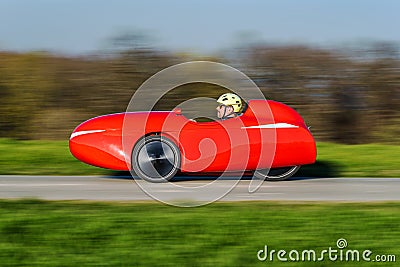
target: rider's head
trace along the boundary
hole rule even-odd
[[[217,107],[217,115],[219,119],[225,119],[237,116],[237,112],[238,114],[242,108],[242,101],[240,97],[235,94],[231,93],[226,93],[222,95],[217,99],[217,103],[220,105]]]

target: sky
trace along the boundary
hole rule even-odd
[[[185,52],[210,53],[248,43],[260,42],[279,43],[295,43],[321,45],[339,44],[364,40],[400,42],[400,1],[394,0],[260,0],[198,0],[143,0],[139,1],[131,0],[0,0],[0,50],[19,51],[42,50],[70,54],[90,53],[112,48],[112,38],[128,32],[147,36],[144,40],[154,46],[162,49]]]

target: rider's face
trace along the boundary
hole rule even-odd
[[[217,112],[217,116],[219,119],[223,118],[225,112],[227,107],[226,106],[221,104],[222,105],[220,105],[216,108]]]
[[[234,110],[232,106],[226,106],[221,104],[216,108],[217,112],[217,116],[219,119],[223,119],[224,117],[228,118],[229,117],[234,117]]]

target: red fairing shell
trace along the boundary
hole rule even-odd
[[[182,172],[206,172],[239,171],[310,164],[314,163],[316,158],[316,150],[315,141],[300,115],[293,109],[279,102],[262,100],[250,100],[247,109],[241,116],[223,121],[205,122],[196,122],[189,120],[178,112],[136,112],[105,115],[88,120],[77,127],[72,134],[70,140],[70,151],[78,159],[84,162],[96,166],[116,170],[130,170],[131,155],[134,145],[145,136],[153,134],[163,135],[176,143],[180,150],[182,159],[180,168]]]

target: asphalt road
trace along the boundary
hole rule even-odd
[[[36,198],[50,200],[91,200],[114,201],[143,201],[154,200],[148,195],[153,195],[165,202],[176,201],[197,201],[210,202],[215,200],[224,201],[272,200],[285,201],[335,201],[356,202],[379,201],[400,201],[400,178],[299,178],[287,181],[277,182],[264,182],[256,192],[249,193],[249,179],[240,181],[228,194],[230,187],[235,183],[234,179],[217,180],[194,177],[182,177],[172,184],[176,186],[173,188],[167,187],[163,184],[146,184],[146,194],[132,178],[125,177],[75,176],[0,176],[0,198]],[[209,195],[207,189],[194,194],[192,188],[202,188],[213,181]],[[210,199],[211,191],[213,195]]]

